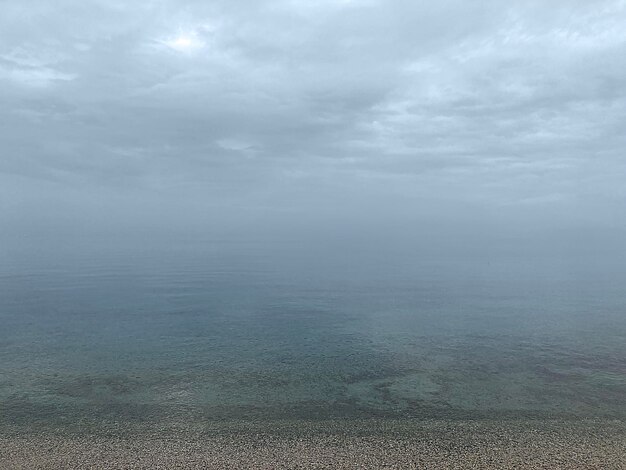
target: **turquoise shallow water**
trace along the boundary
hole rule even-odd
[[[130,421],[144,423],[175,420],[354,417],[494,417],[521,416],[626,417],[626,294],[620,274],[589,263],[540,258],[490,260],[432,259],[367,259],[246,245],[212,245],[202,250],[154,251],[67,257],[34,257],[3,265],[0,280],[0,425],[61,425]]]

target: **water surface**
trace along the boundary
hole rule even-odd
[[[543,256],[493,259],[415,256],[410,257],[321,251],[309,253],[294,245],[215,242],[189,248],[80,255],[14,257],[2,266],[0,281],[0,419],[3,424],[19,425],[130,422],[156,423],[164,419],[201,421],[237,419],[355,417],[505,417],[512,416],[622,417],[626,415],[626,289],[620,266]]]

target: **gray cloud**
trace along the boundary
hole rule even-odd
[[[42,218],[44,212],[60,217],[99,208],[113,220],[134,218],[128,214],[188,211],[189,217],[204,213],[282,214],[288,213],[357,214],[375,219],[377,214],[421,215],[439,213],[453,220],[471,210],[492,218],[505,217],[538,223],[594,224],[623,227],[626,127],[626,1],[615,0],[591,2],[409,1],[352,0],[311,2],[296,0],[272,1],[38,1],[4,1],[0,6],[0,182],[0,214],[9,225]]]

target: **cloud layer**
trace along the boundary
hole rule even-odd
[[[356,213],[370,219],[391,212],[420,218],[437,212],[453,220],[471,213],[550,224],[555,218],[570,223],[623,227],[626,198],[626,2],[618,0],[541,2],[364,0],[190,1],[28,1],[4,1],[0,6],[0,179],[0,216],[13,225],[50,217],[58,221],[80,212],[101,209],[117,224],[139,211],[156,215],[163,210],[177,220],[183,206],[191,217],[205,211],[226,217],[236,211],[253,218],[261,214],[312,213],[321,218]]]

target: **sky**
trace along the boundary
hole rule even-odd
[[[626,4],[625,0],[565,1],[274,0],[185,1],[55,0],[3,0],[0,9],[0,239],[21,241],[136,233],[237,237],[299,233],[349,238],[367,232],[390,238],[428,233],[431,239],[500,233],[587,233],[618,242],[626,229]]]

